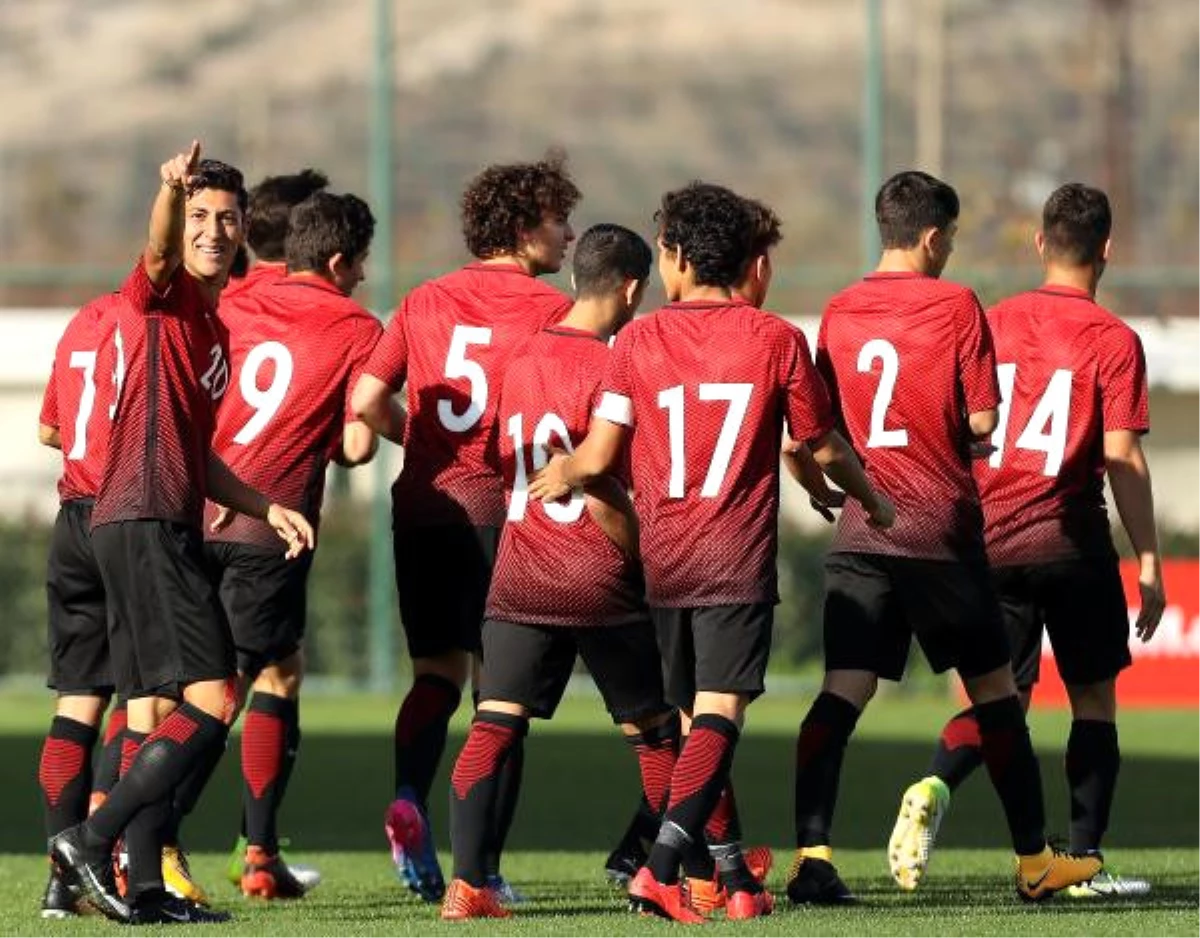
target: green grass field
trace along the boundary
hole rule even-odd
[[[322,868],[326,881],[304,901],[288,905],[245,902],[220,876],[238,818],[237,748],[233,748],[185,832],[198,876],[235,920],[212,934],[351,935],[454,934],[571,935],[677,934],[681,927],[628,914],[621,894],[604,883],[600,866],[635,805],[638,792],[634,760],[592,697],[570,697],[553,723],[535,726],[527,745],[526,783],[505,863],[505,874],[532,899],[507,921],[450,925],[402,889],[393,876],[380,827],[391,784],[390,734],[396,701],[365,697],[311,698],[304,703],[305,742],[281,826],[293,842],[292,856]],[[853,910],[791,909],[784,899],[774,917],[747,923],[714,922],[708,931],[762,935],[1195,935],[1199,932],[1198,715],[1194,710],[1122,713],[1123,774],[1106,847],[1113,868],[1151,879],[1155,890],[1144,900],[1081,903],[1060,898],[1033,907],[1019,902],[1011,887],[1011,856],[998,806],[982,773],[957,793],[926,881],[916,895],[900,894],[889,878],[883,849],[903,787],[925,768],[935,731],[954,706],[950,701],[892,695],[875,700],[848,751],[834,833],[839,869],[864,902]],[[43,922],[36,913],[47,867],[40,854],[41,812],[35,780],[37,754],[51,705],[48,696],[0,696],[0,918],[0,934],[108,934],[122,930],[94,917],[70,922]],[[769,884],[779,894],[790,855],[792,751],[795,729],[810,699],[770,694],[752,707],[734,771],[747,841],[772,845],[777,863]],[[1060,758],[1069,719],[1063,712],[1035,713],[1032,722],[1042,764],[1051,832],[1066,831],[1068,811]],[[433,817],[444,866],[449,866],[445,799],[433,798]],[[459,713],[437,790],[442,791],[467,718]]]

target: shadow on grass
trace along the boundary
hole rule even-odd
[[[608,851],[620,836],[639,798],[635,759],[616,733],[539,734],[536,727],[527,742],[524,790],[508,847],[515,850]],[[291,784],[280,827],[303,850],[383,850],[382,819],[392,786],[391,739],[381,735],[307,735]],[[1125,757],[1106,848],[1198,846],[1198,763],[1186,759]],[[873,848],[885,845],[904,786],[922,774],[930,754],[929,746],[856,738],[848,749],[834,828],[834,843],[845,848]],[[741,742],[733,771],[746,842],[785,846],[792,842],[793,737],[755,733]],[[0,736],[0,852],[37,852],[43,841],[41,804],[35,778],[40,739],[33,736]],[[196,812],[183,828],[187,844],[195,850],[223,850],[232,845],[239,824],[241,783],[236,739]],[[1004,847],[1008,842],[1000,808],[982,770],[958,791],[938,842],[945,847]],[[1061,755],[1041,758],[1050,832],[1067,832],[1069,818]],[[452,736],[430,799],[438,845],[447,847],[447,775],[462,740]]]

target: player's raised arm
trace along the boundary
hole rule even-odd
[[[158,288],[165,287],[183,259],[185,218],[185,208],[188,186],[195,174],[200,161],[200,143],[194,140],[186,153],[181,153],[162,164],[160,171],[162,183],[152,206],[147,243],[143,252],[144,265],[148,278]]]
[[[1104,454],[1106,471],[1118,512],[1138,560],[1141,607],[1135,626],[1136,635],[1144,642],[1149,641],[1156,630],[1166,605],[1160,555],[1154,517],[1154,507],[1149,468],[1137,433],[1129,430],[1115,430],[1104,433]]]

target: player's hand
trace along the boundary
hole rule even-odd
[[[868,508],[868,523],[873,527],[879,529],[889,529],[895,522],[895,507],[888,497],[876,489],[874,493],[875,498],[874,505]]]
[[[1135,634],[1144,643],[1149,641],[1155,633],[1166,606],[1165,590],[1162,582],[1161,567],[1156,558],[1151,562],[1144,562],[1139,577],[1139,587],[1141,606],[1135,625]]]
[[[316,540],[312,527],[303,514],[274,503],[268,507],[266,520],[288,546],[288,550],[284,553],[286,559],[295,559],[306,549],[314,549]]]
[[[571,487],[566,480],[565,465],[568,457],[565,452],[558,450],[553,452],[547,465],[530,478],[528,488],[529,497],[544,502],[554,502],[568,495],[571,491]]]
[[[990,438],[979,438],[971,440],[968,447],[970,459],[988,459],[995,453],[997,448],[990,442]]]
[[[163,184],[177,191],[185,192],[192,182],[197,170],[200,159],[200,144],[198,140],[193,140],[189,150],[185,153],[180,153],[160,166],[160,174]]]
[[[836,518],[831,509],[839,509],[843,507],[846,497],[844,491],[827,488],[825,494],[819,499],[815,496],[810,496],[810,506],[821,515],[824,520],[831,524],[836,523]]]
[[[226,506],[218,506],[218,513],[210,525],[209,532],[215,534],[224,530],[230,526],[238,515],[238,512]]]

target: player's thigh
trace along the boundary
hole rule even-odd
[[[992,568],[991,574],[1010,651],[1015,683],[1020,690],[1030,690],[1039,681],[1042,642],[1044,631],[1044,613],[1030,579],[1030,567],[1025,564]]]
[[[774,615],[774,606],[771,602],[700,607],[693,610],[692,630],[696,662],[696,691],[741,695],[752,700],[763,693],[765,675],[771,647]]]
[[[649,610],[655,631],[655,638],[659,653],[661,677],[665,698],[672,705],[688,712],[692,709],[697,688],[696,681],[696,656],[692,629],[693,621],[693,610],[688,608],[666,607],[656,607]]]
[[[522,705],[535,717],[549,719],[555,711],[570,679],[576,656],[576,648],[571,629],[567,627],[534,625],[487,619],[482,627],[482,646],[483,660],[479,687],[480,699],[502,701]]]
[[[965,678],[978,677],[1010,664],[1010,649],[995,590],[986,562],[981,558],[968,561],[947,561],[912,558],[891,558],[895,577],[905,614],[932,669],[938,674],[953,667]]]
[[[497,528],[465,525],[394,527],[393,534],[396,579],[401,618],[411,656],[415,658],[434,657],[455,650],[477,653],[480,649],[480,634],[498,541]]]
[[[1071,685],[1090,684],[1112,679],[1132,662],[1128,646],[1129,619],[1116,556],[1066,560],[1044,565],[1036,573],[1036,582],[1058,670],[1064,682]]]
[[[91,501],[79,499],[64,502],[55,520],[47,565],[48,645],[50,661],[48,686],[63,694],[83,694],[103,696],[111,693],[114,685],[109,649],[104,585],[93,551],[90,530]]]
[[[288,658],[300,648],[305,633],[307,605],[307,582],[313,559],[311,551],[289,561],[281,551],[253,545],[228,542],[209,542],[204,546],[209,570],[219,573],[219,596],[229,622],[237,654],[238,670],[253,679],[264,667]]]
[[[667,712],[672,708],[664,699],[661,663],[653,625],[647,620],[615,626],[581,627],[573,629],[577,648],[605,703],[605,707],[615,723],[631,723]]]
[[[898,600],[888,559],[877,555],[850,553],[834,553],[825,562],[825,594],[823,616],[825,672],[844,670],[870,672],[889,680],[899,680],[903,675],[911,642],[911,632]]]

